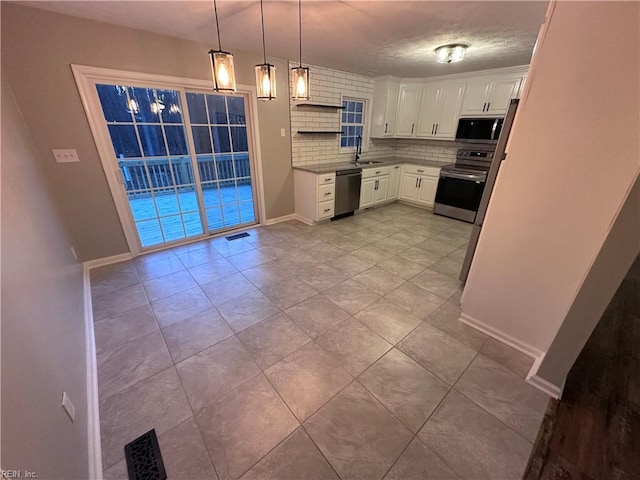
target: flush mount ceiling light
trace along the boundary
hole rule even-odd
[[[218,42],[219,46],[218,50],[210,50],[209,53],[211,64],[212,74],[214,86],[214,91],[219,92],[235,92],[236,88],[233,55],[221,49],[220,32],[218,21],[217,7],[216,0],[214,0],[214,8],[216,25]]]
[[[301,0],[299,0],[298,4],[299,14],[299,67],[292,68],[292,85],[293,99],[298,100],[307,100],[310,98],[309,91],[309,67],[302,67],[302,63],[301,58],[302,58],[301,23]]]
[[[257,93],[257,98],[263,100],[270,100],[276,98],[276,69],[274,65],[267,63],[266,57],[265,36],[264,23],[263,0],[260,0],[261,19],[262,31],[263,55],[264,63],[255,66]]]
[[[469,46],[462,44],[451,44],[439,47],[435,49],[437,63],[454,63],[462,61],[464,58],[465,51]]]

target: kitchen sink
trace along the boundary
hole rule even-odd
[[[373,161],[364,161],[355,163],[356,166],[372,165],[382,163],[382,161],[375,161],[371,160]]]

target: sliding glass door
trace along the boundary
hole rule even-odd
[[[114,166],[117,166],[120,183],[126,195],[132,220],[142,250],[256,223],[254,184],[252,176],[244,97],[202,93],[180,89],[171,89],[99,83],[95,85],[113,150]]]

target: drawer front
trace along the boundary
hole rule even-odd
[[[362,178],[369,178],[381,176],[385,175],[389,175],[391,171],[391,166],[385,166],[387,167],[371,168],[363,169],[362,174]]]
[[[334,200],[335,188],[335,184],[329,184],[327,185],[320,185],[318,188],[318,202],[322,202],[332,200]]]
[[[329,201],[325,202],[320,202],[318,205],[318,220],[322,219],[329,218],[334,216],[334,201]]]
[[[404,166],[404,172],[407,173],[418,175],[432,176],[439,177],[440,169],[441,168],[416,165],[408,164]]]
[[[324,174],[318,175],[318,185],[324,185],[331,184],[335,183],[335,173],[326,173],[328,174]]]

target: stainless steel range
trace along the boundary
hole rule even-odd
[[[493,148],[486,146],[480,146],[476,148],[466,148],[458,150],[455,163],[446,165],[441,168],[440,177],[437,188],[434,206],[434,213],[472,223],[474,222],[482,196],[488,172],[491,166],[494,154]]]

